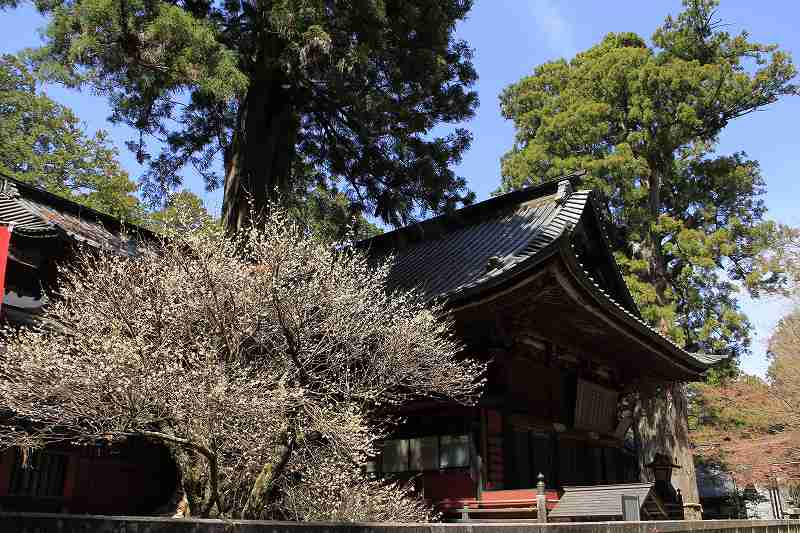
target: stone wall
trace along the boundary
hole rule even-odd
[[[5,533],[679,533],[702,530],[711,533],[800,533],[800,520],[748,520],[633,522],[575,523],[538,525],[516,523],[434,524],[342,523],[299,523],[256,521],[233,521],[190,519],[175,519],[140,517],[122,517],[21,513],[0,513],[0,532]]]

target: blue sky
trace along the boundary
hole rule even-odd
[[[560,57],[567,57],[594,44],[610,31],[633,31],[648,38],[668,13],[680,12],[680,0],[621,1],[560,0],[478,0],[469,18],[458,26],[457,33],[476,49],[475,63],[480,77],[477,87],[481,102],[477,117],[467,124],[474,134],[474,144],[457,170],[482,200],[499,185],[499,158],[513,143],[513,126],[499,115],[498,95],[503,88],[530,73],[537,64]],[[800,138],[796,132],[800,119],[800,98],[791,98],[735,122],[722,133],[720,153],[743,150],[760,162],[768,187],[766,202],[772,218],[800,226],[800,183],[796,177],[800,165]],[[800,33],[796,30],[800,16],[800,3],[786,0],[755,3],[751,0],[723,0],[718,13],[733,33],[746,28],[756,41],[779,44],[800,62]],[[135,137],[126,127],[113,127],[105,119],[110,113],[105,100],[88,92],[79,93],[51,85],[47,90],[50,96],[73,109],[91,131],[102,128],[109,131],[120,150],[120,158],[125,168],[136,178],[142,169],[124,147],[124,141]],[[756,302],[744,299],[743,306],[757,330],[752,354],[742,365],[746,371],[763,374],[767,364],[764,356],[766,335],[789,306],[785,301],[773,298]],[[45,22],[27,5],[14,11],[0,12],[0,53],[11,53],[39,43],[37,29]],[[218,210],[221,204],[221,192],[206,193],[198,178],[187,175],[187,186],[202,196],[210,208]]]

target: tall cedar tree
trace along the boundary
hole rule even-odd
[[[135,195],[137,186],[119,164],[116,151],[110,144],[106,133],[101,131],[92,136],[88,135],[79,120],[70,109],[55,102],[40,91],[35,80],[24,64],[14,56],[0,56],[0,175],[14,178],[35,185],[58,195],[114,216],[125,222],[143,222],[146,213]]]
[[[797,72],[788,54],[774,46],[751,42],[746,31],[732,36],[716,18],[716,0],[684,0],[685,10],[675,18],[669,17],[652,37],[652,45],[633,33],[610,33],[598,44],[568,61],[560,59],[537,66],[533,74],[508,87],[501,96],[502,113],[516,123],[516,145],[502,158],[502,192],[577,169],[588,171],[587,185],[601,190],[608,204],[618,260],[645,318],[691,350],[730,354],[733,361],[749,347],[749,326],[737,305],[736,294],[739,283],[755,294],[781,282],[781,275],[763,270],[759,255],[769,243],[773,225],[765,220],[764,183],[758,164],[742,152],[721,156],[714,152],[720,131],[733,119],[746,115],[798,90],[792,81]]]
[[[392,224],[401,224],[418,211],[442,211],[474,198],[451,169],[471,143],[469,131],[459,128],[443,136],[433,136],[433,127],[470,119],[479,101],[471,87],[477,78],[468,44],[453,37],[454,25],[468,14],[472,0],[224,0],[219,2],[151,0],[35,0],[38,10],[49,17],[44,46],[34,54],[43,72],[72,86],[90,85],[109,97],[113,110],[112,120],[130,125],[141,135],[129,145],[150,168],[143,177],[144,193],[154,200],[181,183],[180,170],[189,165],[202,174],[210,189],[224,184],[223,221],[231,230],[245,226],[250,214],[274,200],[283,201],[321,186],[346,193],[353,214],[368,213]],[[145,142],[150,136],[165,141],[160,153],[151,155]],[[0,0],[0,6],[16,6],[17,0]],[[224,177],[218,170],[221,158]]]

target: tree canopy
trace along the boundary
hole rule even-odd
[[[502,113],[516,124],[516,144],[502,159],[502,192],[579,169],[588,171],[585,185],[602,191],[610,211],[611,236],[628,283],[646,319],[691,350],[739,355],[748,349],[750,337],[748,322],[737,306],[736,293],[740,285],[755,294],[784,282],[780,272],[768,271],[760,255],[770,243],[774,225],[765,219],[764,186],[758,163],[742,152],[718,155],[715,151],[719,133],[730,122],[798,91],[793,82],[796,71],[789,55],[776,46],[751,42],[746,31],[731,35],[717,18],[716,0],[684,0],[684,10],[676,18],[668,17],[649,42],[634,33],[611,33],[596,45],[568,60],[560,59],[537,66],[533,74],[508,87],[501,96]]]
[[[150,213],[150,223],[155,231],[162,233],[175,231],[180,232],[186,232],[197,231],[212,226],[218,222],[209,214],[201,198],[189,190],[185,189],[170,195],[166,200],[163,208]]]
[[[75,87],[88,84],[111,100],[112,120],[130,125],[141,135],[129,145],[149,167],[142,180],[145,195],[156,200],[181,182],[181,170],[188,166],[202,175],[210,188],[224,185],[223,220],[229,228],[243,227],[251,210],[316,188],[319,183],[342,192],[354,214],[363,212],[393,224],[401,224],[419,211],[442,211],[474,198],[452,168],[471,143],[471,135],[461,127],[437,137],[432,128],[469,119],[477,106],[477,95],[471,88],[477,78],[468,44],[453,37],[454,25],[468,14],[472,0],[301,0],[197,2],[157,1],[41,0],[34,3],[49,18],[44,45],[35,55],[41,72]],[[164,142],[162,151],[153,153],[153,138]],[[5,6],[16,6],[16,0],[0,0]]]
[[[146,213],[136,196],[137,185],[119,165],[116,149],[110,144],[107,133],[101,131],[89,136],[79,120],[70,109],[55,102],[40,90],[35,79],[22,62],[13,56],[5,55],[0,58],[0,174],[33,184],[56,194],[114,216],[125,222],[143,222]]]
[[[787,273],[789,282],[782,294],[794,298],[800,298],[800,228],[785,225],[781,225],[775,235],[774,243],[770,251],[764,257],[764,261],[768,267],[781,269]]]

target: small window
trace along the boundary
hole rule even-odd
[[[399,439],[395,440],[390,440],[385,442],[383,447],[382,468],[383,472],[401,472],[409,470],[409,448],[407,439]]]
[[[469,435],[459,435],[457,436],[442,436],[440,447],[440,468],[466,467],[470,465],[469,442]]]
[[[470,465],[469,435],[456,435],[454,436],[430,436],[406,439],[398,439],[388,440],[383,443],[381,455],[366,465],[366,471],[370,473],[395,473],[411,471],[425,471],[452,468],[462,468]]]
[[[439,468],[439,437],[435,436],[410,439],[410,469],[415,471],[434,470]]]
[[[64,496],[64,484],[66,473],[67,459],[66,455],[34,450],[26,465],[23,465],[21,450],[17,449],[16,459],[13,463],[8,494],[14,496],[22,496],[48,498]]]

